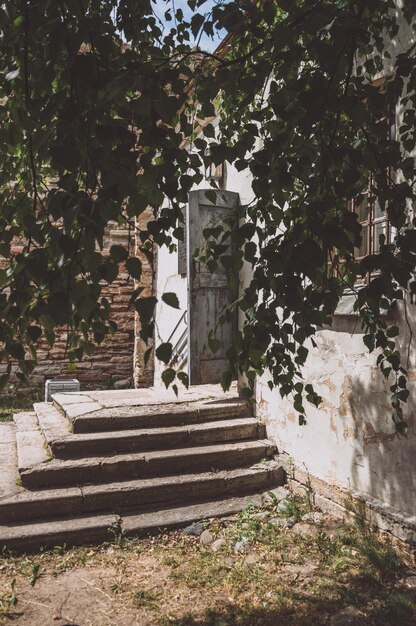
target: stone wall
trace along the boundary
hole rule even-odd
[[[140,321],[136,313],[134,320],[134,340],[133,369],[134,387],[148,387],[154,385],[154,342],[150,340],[147,344],[139,337],[140,327]],[[155,295],[155,278],[156,256],[156,248],[153,250],[154,256],[152,263],[140,249],[140,239],[137,235],[135,243],[135,254],[141,260],[142,266],[142,274],[140,284],[135,285],[143,287],[141,294],[144,297]],[[137,232],[143,229],[145,225],[153,216],[153,210],[149,209],[137,218]],[[146,352],[150,353],[147,361],[145,364],[145,356]]]
[[[108,254],[111,246],[115,244],[128,248],[131,254],[133,249],[142,262],[143,272],[140,282],[134,281],[122,265],[117,280],[103,288],[102,296],[107,298],[111,304],[111,319],[117,323],[118,329],[114,335],[109,337],[98,347],[92,356],[85,356],[82,361],[69,366],[65,353],[67,334],[65,330],[56,332],[56,341],[52,348],[43,340],[38,347],[38,364],[30,378],[33,384],[43,384],[46,379],[58,376],[66,376],[78,378],[81,382],[100,386],[133,387],[131,386],[145,387],[153,384],[153,358],[144,368],[144,353],[147,347],[140,340],[136,340],[136,334],[141,328],[134,309],[128,306],[134,288],[144,287],[143,295],[151,295],[153,291],[153,270],[144,254],[140,251],[135,239],[134,227],[130,230],[113,223],[108,226],[104,241],[104,254]],[[150,217],[150,212],[145,212],[137,219],[137,228],[144,229]],[[22,246],[16,245],[16,253]]]

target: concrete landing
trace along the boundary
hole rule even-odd
[[[60,393],[52,395],[53,403],[71,420],[81,416],[94,413],[100,416],[100,412],[106,412],[112,408],[115,414],[119,413],[118,409],[126,409],[131,413],[135,407],[173,405],[182,405],[202,401],[208,404],[218,401],[223,402],[238,398],[237,386],[235,382],[227,393],[218,385],[208,385],[192,386],[188,389],[179,386],[177,397],[171,388],[167,389],[159,387],[155,387],[139,389],[109,390]]]

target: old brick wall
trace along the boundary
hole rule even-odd
[[[147,344],[139,337],[140,327],[140,320],[136,313],[134,321],[134,334],[133,375],[135,387],[148,387],[153,385],[154,381],[154,348],[153,341],[149,341]],[[149,261],[146,255],[140,250],[141,242],[138,233],[142,230],[149,220],[153,218],[153,213],[150,208],[136,219],[137,235],[135,241],[135,255],[141,260],[142,266],[142,273],[140,286],[144,288],[141,294],[144,297],[155,295],[156,247],[153,251],[154,256],[153,261]],[[145,364],[145,352],[149,353],[147,362]]]
[[[82,361],[69,365],[65,352],[67,335],[65,330],[56,332],[56,341],[52,348],[43,340],[38,347],[38,363],[31,377],[31,383],[42,384],[48,378],[59,376],[77,377],[81,382],[102,386],[130,387],[134,386],[145,387],[153,384],[153,358],[144,367],[144,353],[148,347],[135,337],[140,328],[139,322],[133,308],[129,307],[130,296],[136,287],[144,287],[143,295],[151,295],[153,291],[153,269],[137,244],[134,228],[119,227],[115,222],[108,225],[104,243],[103,254],[108,254],[111,246],[115,244],[125,246],[131,254],[134,250],[142,262],[143,272],[139,282],[133,280],[121,264],[118,278],[112,284],[104,286],[102,294],[111,304],[111,318],[118,324],[118,330],[114,335],[109,337],[98,347],[92,356],[85,356]],[[148,210],[137,219],[137,228],[144,229],[151,214]],[[16,253],[22,245],[16,245]]]

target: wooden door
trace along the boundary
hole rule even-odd
[[[188,278],[188,339],[190,366],[190,384],[215,384],[219,382],[227,362],[226,353],[233,342],[237,328],[237,312],[232,322],[217,326],[218,320],[225,307],[233,302],[238,294],[229,287],[227,272],[220,263],[215,272],[211,274],[207,267],[194,259],[195,249],[203,247],[206,241],[203,234],[204,229],[214,225],[226,218],[232,217],[236,224],[239,194],[228,191],[215,191],[216,197],[214,202],[206,197],[204,190],[190,191],[188,217]],[[208,340],[210,330],[215,330],[215,337],[223,343],[215,354],[209,349]],[[227,254],[233,254],[232,245],[230,241]]]

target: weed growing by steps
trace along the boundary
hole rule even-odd
[[[297,521],[301,519],[302,516],[313,511],[313,499],[309,490],[306,488],[304,496],[303,496],[298,493],[292,493],[291,491],[287,491],[287,495],[283,498],[278,497],[272,490],[268,492],[269,503],[267,508],[270,512],[279,516],[291,518]]]
[[[230,525],[227,529],[227,535],[231,540],[238,541],[253,541],[262,531],[262,526],[260,520],[255,517],[257,508],[253,505],[249,505],[246,509],[243,510],[241,514],[237,516],[234,524]]]
[[[13,578],[10,584],[10,590],[0,597],[0,611],[5,613],[10,611],[16,607],[18,600],[15,591],[16,584],[16,580],[17,579]]]
[[[33,587],[38,579],[40,574],[41,567],[40,563],[36,562],[31,564],[30,573],[30,585]]]
[[[119,546],[119,547],[123,547],[126,538],[122,530],[121,523],[121,517],[117,516],[113,525],[109,530],[111,535],[113,536],[113,543]]]
[[[18,599],[16,593],[16,580],[17,579],[13,578],[10,583],[9,589],[4,591],[4,593],[0,594],[0,624],[4,624],[6,619],[8,623],[16,621],[15,620],[24,614],[17,609]]]

